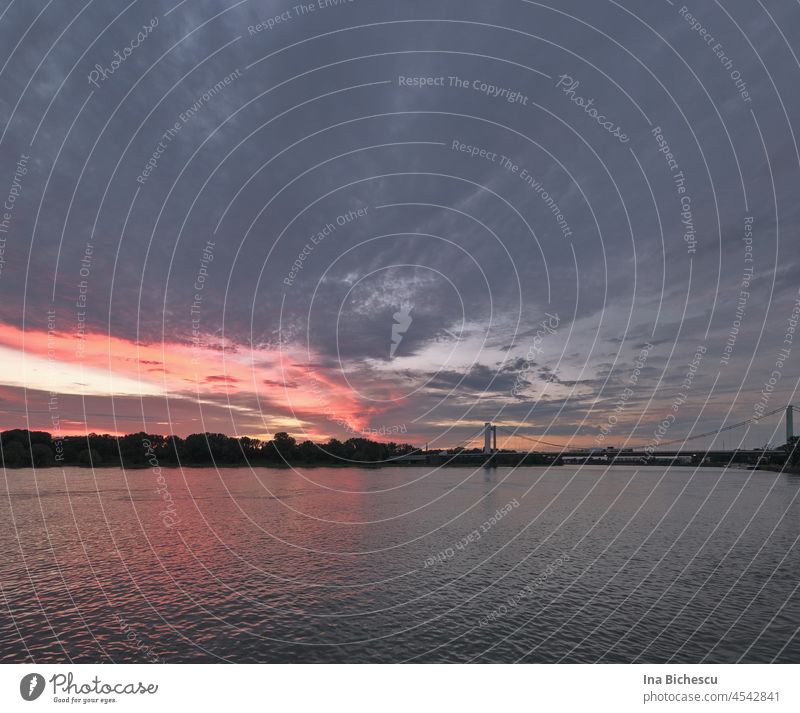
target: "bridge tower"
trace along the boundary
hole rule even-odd
[[[491,422],[485,422],[484,427],[484,446],[483,450],[484,454],[490,454],[497,450],[497,427],[493,426]]]
[[[785,414],[786,428],[786,441],[787,445],[791,443],[794,436],[793,431],[793,409],[795,408],[791,404],[787,406]]]

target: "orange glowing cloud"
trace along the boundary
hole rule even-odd
[[[87,396],[123,396],[189,399],[202,404],[206,398],[228,397],[228,408],[260,415],[269,414],[269,421],[298,425],[311,437],[332,433],[335,426],[357,432],[366,427],[374,408],[365,408],[358,396],[346,383],[341,383],[322,369],[301,362],[301,354],[286,347],[249,350],[233,344],[216,342],[207,347],[175,342],[140,343],[106,334],[87,332],[77,335],[57,331],[51,321],[49,331],[19,329],[9,325],[0,325],[0,384],[63,394]],[[249,406],[247,396],[253,397]]]

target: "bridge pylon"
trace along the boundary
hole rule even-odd
[[[497,434],[496,427],[490,422],[485,422],[484,427],[484,445],[483,452],[488,455],[492,454],[497,448]]]

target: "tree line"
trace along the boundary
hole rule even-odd
[[[236,438],[217,433],[192,434],[186,437],[147,434],[143,432],[119,436],[91,433],[84,436],[55,437],[46,432],[15,429],[0,433],[0,459],[4,468],[71,466],[94,467],[147,467],[154,457],[160,466],[233,466],[249,464],[256,465],[333,465],[353,462],[377,464],[416,452],[410,444],[382,443],[363,438],[353,438],[343,441],[333,438],[319,445],[309,440],[299,442],[286,432],[275,433],[271,441],[246,437]]]

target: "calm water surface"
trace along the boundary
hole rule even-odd
[[[401,661],[660,662],[800,661],[800,555],[800,476],[745,470],[573,467],[549,469],[311,469],[303,470],[195,469],[163,471],[174,508],[169,518],[152,470],[15,470],[6,472],[0,486],[0,585],[0,661],[75,661],[397,662]]]

